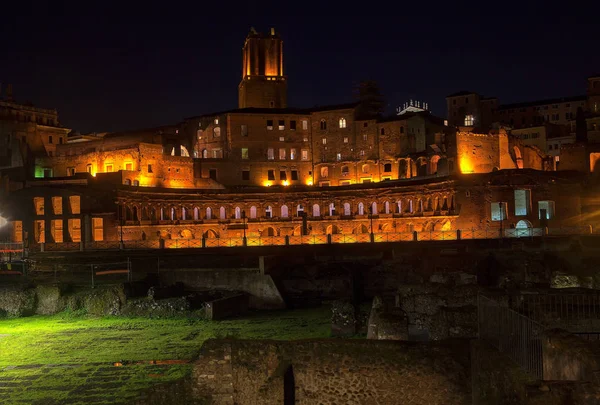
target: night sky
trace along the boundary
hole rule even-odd
[[[294,2],[263,3],[253,11],[251,2],[243,9],[221,2],[211,6],[200,0],[192,5],[167,2],[112,6],[104,2],[93,6],[84,1],[68,5],[54,1],[13,9],[3,5],[0,27],[1,49],[0,82],[13,84],[14,99],[41,107],[58,108],[62,125],[83,132],[125,130],[177,123],[185,117],[237,107],[237,87],[241,77],[241,47],[251,26],[264,33],[274,26],[284,39],[284,68],[288,78],[288,105],[298,107],[351,102],[353,83],[366,79],[377,80],[387,100],[389,113],[410,98],[428,101],[435,115],[446,116],[445,95],[465,89],[499,97],[502,103],[584,94],[587,76],[600,72],[600,15],[597,8],[578,9],[574,3],[541,3],[537,10],[521,3],[495,2],[502,10],[482,10],[450,2],[446,8],[422,1],[423,9],[399,1],[383,7],[369,1],[370,9],[358,10],[347,2],[345,7]]]

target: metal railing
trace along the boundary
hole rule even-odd
[[[479,338],[489,343],[511,359],[534,378],[541,380],[543,376],[542,334],[545,328],[539,323],[499,303],[480,294],[478,298],[478,320]]]
[[[29,248],[30,252],[42,251],[46,252],[57,251],[138,249],[235,247],[246,246],[265,246],[337,244],[380,242],[439,241],[469,240],[534,238],[548,236],[588,235],[592,233],[590,227],[575,227],[571,228],[546,228],[506,229],[501,232],[499,229],[469,229],[442,231],[427,231],[376,233],[341,234],[274,236],[248,236],[244,241],[244,237],[148,240],[130,241],[96,241],[83,243],[75,242],[32,244]]]

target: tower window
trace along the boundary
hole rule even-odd
[[[217,125],[219,125],[219,118],[215,118],[214,120],[214,124]]]
[[[296,121],[294,120],[290,120],[290,130],[296,130]]]
[[[215,127],[213,130],[213,134],[215,138],[220,137],[220,127]]]
[[[286,149],[284,148],[280,148],[279,151],[279,159],[281,160],[285,160],[286,158]]]
[[[272,148],[268,148],[267,155],[268,160],[274,160],[274,149]]]
[[[344,137],[343,141],[344,143],[348,143],[348,139],[349,141],[348,137]]]
[[[241,158],[245,160],[249,159],[249,152],[248,148],[242,148],[241,151]]]
[[[326,138],[322,138],[322,144],[325,145],[327,144],[327,139]]]
[[[473,126],[474,124],[475,119],[473,115],[469,114],[465,116],[464,123],[465,126]]]
[[[285,121],[283,120],[279,120],[278,123],[278,130],[284,130],[285,128]]]
[[[306,120],[302,120],[302,128],[303,130],[307,130],[308,128],[308,121]]]
[[[242,124],[241,127],[241,136],[243,137],[247,137],[248,135],[248,128],[246,124]]]
[[[340,118],[339,121],[339,128],[346,128],[346,119],[344,118]]]
[[[273,130],[273,120],[267,120],[267,130]]]
[[[323,118],[320,122],[320,129],[322,130],[326,130],[327,128],[327,124],[325,120]]]

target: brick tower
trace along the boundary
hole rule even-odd
[[[283,41],[272,27],[268,35],[258,33],[252,28],[245,41],[243,49],[243,66],[242,79],[239,85],[239,108],[255,107],[260,108],[287,108],[287,79],[283,72]]]

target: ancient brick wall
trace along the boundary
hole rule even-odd
[[[446,344],[418,344],[402,342],[331,340],[284,342],[266,341],[210,340],[203,345],[200,359],[194,363],[194,388],[197,392],[212,393],[216,404],[312,404],[330,405],[339,403],[358,404],[383,403],[388,404],[404,403],[407,399],[415,403],[440,404],[470,404],[468,358],[464,343]]]

